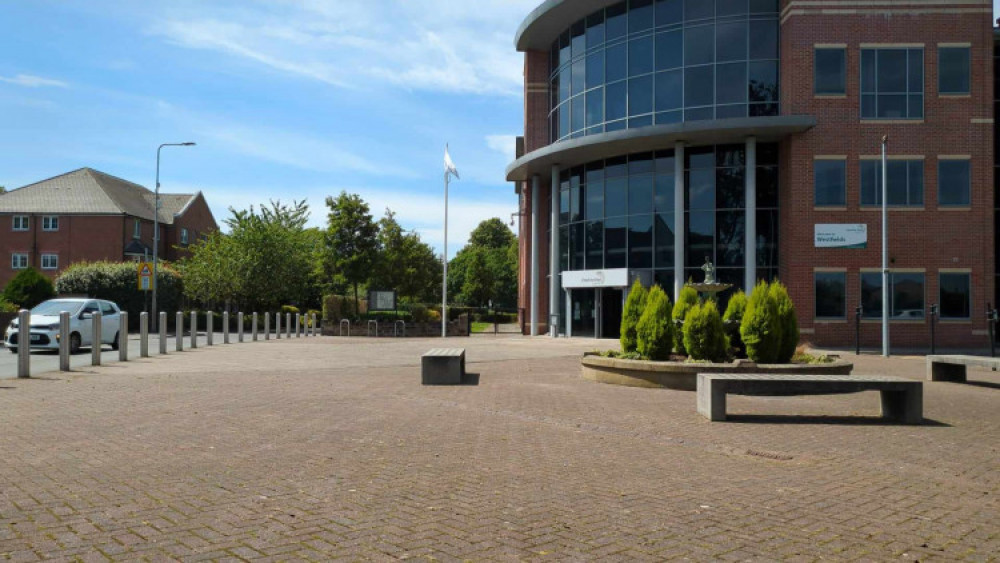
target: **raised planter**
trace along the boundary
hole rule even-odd
[[[821,374],[834,375],[849,375],[853,369],[853,363],[839,360],[823,364],[757,364],[748,360],[737,360],[731,363],[691,363],[632,360],[604,357],[596,355],[585,355],[581,361],[583,379],[604,383],[636,387],[659,388],[694,391],[698,373],[761,373],[817,375]]]

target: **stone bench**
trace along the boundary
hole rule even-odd
[[[724,421],[726,417],[726,394],[775,396],[796,395],[842,394],[873,390],[880,391],[882,416],[887,419],[897,420],[909,424],[919,424],[922,420],[922,382],[890,376],[814,375],[757,374],[701,374],[697,377],[697,409],[699,413],[713,421]]]
[[[1000,358],[962,355],[927,355],[926,360],[926,380],[931,381],[967,382],[967,367],[971,366],[976,367],[990,368],[995,372],[1000,366]]]
[[[461,384],[465,375],[465,348],[436,348],[425,352],[422,356],[422,385],[454,385]]]

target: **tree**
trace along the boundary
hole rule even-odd
[[[449,295],[459,302],[480,306],[492,301],[495,306],[508,307],[516,307],[517,295],[518,245],[516,237],[498,217],[482,221],[470,235],[470,241],[449,263]],[[473,261],[478,261],[477,253],[482,255],[486,267],[472,266]],[[467,288],[477,288],[481,292],[474,296],[466,291]],[[486,287],[489,287],[488,299],[483,299]],[[476,278],[469,281],[470,274]]]
[[[470,251],[461,294],[467,304],[481,307],[487,305],[494,295],[495,279],[487,260],[487,249],[479,248],[474,248]]]
[[[0,195],[1,195],[7,192],[5,186],[0,185]]]
[[[56,293],[52,281],[32,267],[28,267],[17,274],[9,281],[2,294],[4,300],[17,305],[23,309],[30,309],[42,302],[55,297]]]
[[[516,238],[512,232],[502,220],[498,218],[493,218],[482,221],[470,234],[469,245],[475,247],[499,249],[507,247]]]
[[[328,277],[333,277],[334,273],[342,275],[346,282],[353,286],[356,308],[359,304],[358,287],[361,283],[368,281],[377,256],[378,244],[378,227],[370,214],[369,207],[357,194],[351,194],[344,191],[335,199],[329,196],[325,201],[329,209],[325,246],[324,269]]]
[[[441,265],[432,247],[421,241],[418,233],[406,233],[395,219],[395,213],[387,208],[385,214],[378,224],[378,253],[371,282],[381,289],[395,289],[401,299],[412,301],[437,301],[440,297]]]

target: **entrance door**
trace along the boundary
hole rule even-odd
[[[620,328],[623,310],[623,289],[605,288],[601,290],[601,327],[600,338],[620,338]]]
[[[595,337],[595,332],[596,302],[594,289],[573,289],[571,293],[572,337]]]

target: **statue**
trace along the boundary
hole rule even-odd
[[[701,268],[705,273],[705,277],[704,284],[716,284],[715,275],[715,267],[710,261],[709,257],[706,254],[705,264]]]

